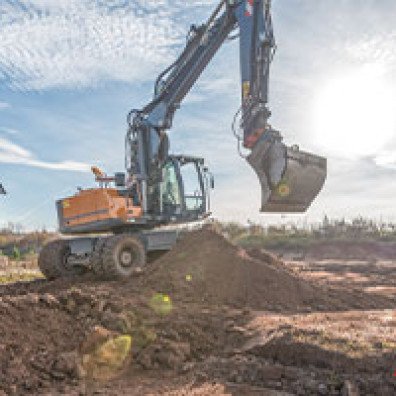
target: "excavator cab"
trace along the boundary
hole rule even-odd
[[[201,219],[207,216],[210,209],[210,188],[213,184],[213,178],[204,164],[204,160],[200,158],[178,155],[180,156],[170,156],[162,169],[162,181],[160,184],[160,214],[170,220],[175,219],[183,221],[191,221]]]
[[[327,175],[327,161],[325,158],[302,151],[296,146],[287,147],[282,141],[282,139],[277,131],[267,131],[253,148],[247,160],[257,174],[261,184],[262,194],[261,212],[278,213],[301,213],[305,212],[322,189]]]

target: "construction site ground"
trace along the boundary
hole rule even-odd
[[[347,258],[330,259],[328,254],[296,261],[284,261],[261,249],[240,249],[209,228],[185,234],[172,251],[150,262],[144,274],[127,281],[99,281],[87,275],[81,278],[48,282],[43,279],[25,282],[3,284],[0,288],[0,395],[83,395],[87,394],[124,395],[395,395],[396,388],[396,260],[370,256],[356,259],[349,252]]]

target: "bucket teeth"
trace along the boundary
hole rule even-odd
[[[325,158],[302,151],[295,147],[288,147],[279,140],[262,140],[257,143],[250,154],[247,158],[248,163],[252,166],[259,178],[262,190],[262,204],[261,211],[275,213],[302,213],[306,211],[323,187],[327,174],[327,161]]]

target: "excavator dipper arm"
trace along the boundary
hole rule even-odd
[[[178,59],[159,76],[156,82],[153,100],[141,110],[132,110],[128,118],[129,128],[126,141],[126,159],[128,172],[141,186],[143,212],[150,212],[151,202],[151,193],[159,182],[161,177],[161,169],[168,157],[169,143],[166,131],[171,128],[175,112],[219,49],[234,30],[239,29],[242,88],[241,118],[239,124],[240,131],[235,134],[250,153],[246,158],[259,177],[262,189],[262,211],[277,212],[301,212],[306,210],[322,188],[326,177],[326,159],[299,151],[297,147],[289,148],[284,145],[281,134],[273,129],[268,122],[271,114],[268,108],[269,76],[270,66],[275,50],[275,42],[270,9],[272,0],[222,0],[207,22],[200,26],[192,26],[188,37],[186,46]]]

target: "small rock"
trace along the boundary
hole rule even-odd
[[[95,326],[93,330],[86,338],[80,346],[80,352],[83,354],[88,354],[92,352],[100,345],[112,337],[114,333],[103,327],[99,326]]]
[[[59,302],[57,298],[51,294],[47,293],[46,293],[40,297],[40,302],[42,302],[48,306],[49,307],[54,307],[59,305]]]
[[[342,389],[342,396],[359,396],[359,390],[356,384],[349,380],[346,380]]]
[[[101,322],[103,326],[110,330],[123,333],[125,329],[124,328],[124,318],[120,315],[111,311],[107,310],[103,313],[102,317]]]
[[[39,296],[36,294],[32,293],[28,293],[25,298],[26,298],[26,302],[29,304],[34,305],[38,304],[39,300]]]
[[[232,325],[234,326],[227,327],[226,330],[227,333],[238,333],[242,335],[246,334],[247,332],[248,331],[244,328],[240,326]]]
[[[243,308],[242,313],[242,315],[246,316],[250,315],[252,311],[251,310],[250,308],[245,308],[247,307]]]
[[[86,303],[84,304],[82,304],[79,309],[80,313],[84,313],[84,314],[88,315],[91,311],[92,310],[90,305]]]
[[[279,380],[284,374],[284,370],[282,367],[274,366],[264,366],[261,371],[261,375],[263,379],[268,380]]]
[[[373,347],[380,350],[384,347],[383,346],[382,342],[378,341],[379,342],[374,342]]]
[[[284,370],[284,374],[285,378],[295,381],[299,379],[300,378],[300,374],[299,370],[293,367],[285,367]]]
[[[68,297],[65,303],[65,308],[67,312],[71,314],[75,312],[76,308],[76,302],[70,297]]]
[[[238,374],[235,379],[235,381],[238,385],[239,384],[243,383],[243,376],[240,374]]]
[[[184,374],[189,372],[193,370],[195,366],[195,363],[193,362],[188,362],[184,364],[181,369],[180,372]]]
[[[78,352],[74,351],[75,352],[71,352],[63,353],[59,355],[54,363],[53,368],[54,373],[61,373],[72,378],[80,378],[79,363],[80,365]],[[53,373],[50,374],[53,375]]]
[[[328,391],[328,389],[326,385],[322,383],[320,385],[319,383],[318,389],[318,393],[321,395],[327,395]]]
[[[0,312],[3,313],[8,313],[9,309],[10,309],[9,305],[5,302],[0,300]]]
[[[203,383],[208,380],[208,376],[205,372],[199,371],[195,373],[195,378],[194,385],[200,384]]]
[[[52,375],[50,376],[56,380],[62,381],[63,380],[67,377],[66,376],[64,373],[55,371],[51,371],[50,375]]]
[[[106,301],[104,300],[99,300],[97,305],[97,309],[99,312],[103,312],[105,308],[106,305]]]

